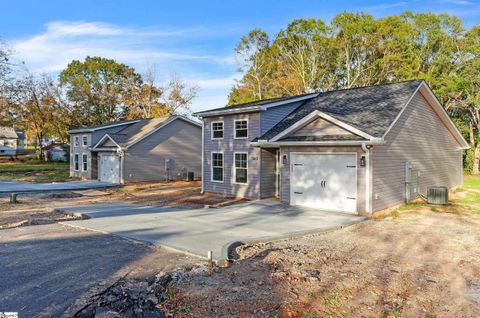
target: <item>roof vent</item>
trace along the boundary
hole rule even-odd
[[[427,202],[430,204],[437,204],[444,205],[448,204],[448,188],[443,186],[433,186],[435,187],[430,187],[428,188],[427,197]]]

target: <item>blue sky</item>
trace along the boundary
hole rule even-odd
[[[228,93],[236,78],[240,77],[233,49],[239,38],[250,30],[259,27],[273,36],[295,18],[321,18],[327,21],[341,11],[364,11],[377,17],[401,13],[406,10],[418,12],[432,11],[437,13],[446,12],[461,17],[467,27],[480,22],[480,0],[436,0],[384,1],[380,0],[364,1],[283,0],[181,1],[110,0],[44,1],[1,0],[0,21],[0,36],[13,50],[16,59],[24,61],[32,71],[50,73],[55,76],[73,59],[83,59],[86,55],[107,57],[134,66],[141,74],[149,66],[154,69],[159,84],[164,83],[173,73],[200,86],[199,95],[192,106],[194,111],[223,106],[226,102]]]

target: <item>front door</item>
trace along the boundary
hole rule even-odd
[[[328,210],[356,213],[357,200],[356,195],[357,190],[356,183],[357,170],[356,161],[356,154],[323,154],[293,153],[291,156],[291,205],[299,205]]]

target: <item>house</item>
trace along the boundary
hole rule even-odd
[[[23,131],[15,131],[15,129],[10,127],[0,127],[0,156],[14,156],[23,153],[25,144],[25,137]]]
[[[201,124],[179,115],[158,118],[131,120],[72,130],[68,131],[71,141],[71,159],[70,172],[71,176],[86,179],[96,179],[107,182],[118,183],[145,181],[166,181],[186,178],[187,172],[191,172],[199,179],[201,170]]]
[[[369,213],[390,207],[418,198],[421,194],[425,195],[429,186],[445,186],[452,188],[462,184],[462,152],[469,146],[430,89],[424,81],[416,80],[396,83],[265,100],[195,113],[204,123],[202,156],[203,160],[202,191],[236,195],[254,199],[277,197],[284,203],[352,213]]]
[[[44,157],[46,161],[56,161],[67,162],[69,157],[69,152],[70,145],[66,143],[55,143],[55,142],[43,147],[42,148],[43,157]]]

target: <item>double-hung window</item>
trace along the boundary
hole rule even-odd
[[[74,154],[74,170],[77,171],[79,170],[79,154]]]
[[[248,120],[235,120],[235,138],[239,139],[244,138],[248,138]]]
[[[83,171],[87,171],[88,167],[87,154],[82,154],[82,167]]]
[[[85,135],[83,135],[82,138],[82,144],[85,148],[88,144],[88,137]]]
[[[235,153],[234,156],[234,173],[235,183],[242,183],[246,184],[247,182],[248,169],[248,165],[247,161],[248,155],[247,153]]]
[[[211,126],[212,134],[212,139],[222,139],[223,137],[224,129],[223,122],[212,122]]]
[[[74,146],[78,147],[79,145],[79,136],[75,136],[74,139]]]
[[[224,164],[223,153],[212,153],[212,158],[211,156],[212,162],[212,181],[217,182],[223,182],[224,174]]]

